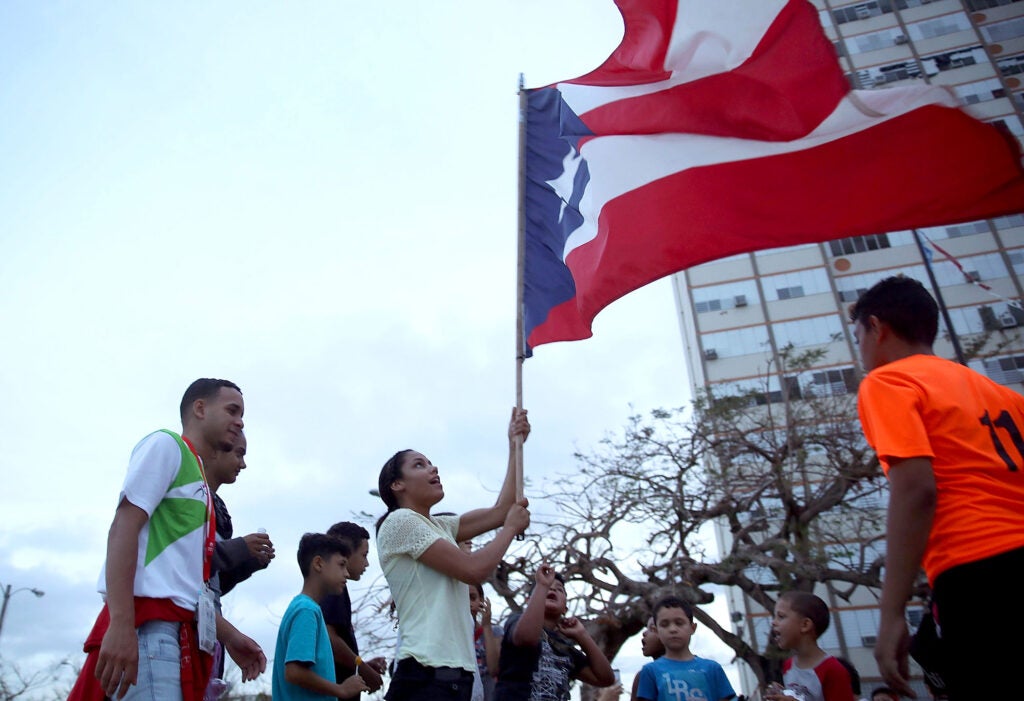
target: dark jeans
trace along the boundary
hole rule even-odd
[[[1019,693],[1021,656],[1018,642],[1024,625],[1024,609],[1020,597],[1021,574],[1024,570],[1024,547],[988,558],[954,567],[944,572],[936,579],[933,592],[946,666],[940,671],[948,686],[951,701],[1009,698]]]
[[[399,661],[385,697],[386,701],[469,701],[472,695],[473,679],[472,673],[461,669],[444,667],[436,668],[424,666],[412,658],[406,658]]]

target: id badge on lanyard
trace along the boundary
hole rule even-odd
[[[214,653],[217,639],[215,595],[209,584],[212,573],[212,559],[216,543],[216,518],[212,494],[206,481],[204,467],[201,459],[189,441],[185,440],[195,456],[200,468],[203,478],[204,492],[206,496],[207,508],[207,528],[203,551],[203,584],[199,592],[196,613],[197,618],[198,642],[201,650],[210,654]]]
[[[197,623],[199,646],[201,650],[213,655],[217,638],[215,596],[208,583],[204,583],[199,593],[197,612]]]

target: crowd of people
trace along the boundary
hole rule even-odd
[[[1012,687],[1013,647],[990,644],[990,627],[996,619],[1012,631],[1021,621],[1021,607],[1003,606],[999,596],[975,596],[979,588],[1012,581],[1024,565],[1024,397],[971,370],[933,355],[939,310],[921,283],[899,276],[883,280],[863,294],[850,311],[866,374],[859,393],[859,409],[867,441],[877,453],[891,485],[886,534],[888,546],[876,659],[887,686],[873,690],[872,701],[915,695],[908,682],[908,654],[913,648],[932,689],[950,699],[995,698]],[[548,564],[539,566],[524,610],[496,627],[482,586],[531,520],[526,499],[517,498],[513,448],[530,434],[526,411],[514,409],[508,431],[510,448],[505,480],[494,504],[459,515],[433,511],[445,495],[437,467],[415,449],[396,452],[379,471],[378,490],[387,511],[376,524],[376,548],[398,619],[399,643],[390,666],[383,656],[363,659],[354,629],[347,580],[358,580],[367,568],[371,537],[364,527],[347,521],[302,537],[296,554],[304,584],[281,620],[273,659],[272,694],[278,700],[356,698],[387,684],[388,701],[565,701],[573,679],[601,688],[601,701],[612,701],[624,693],[612,665],[580,620],[570,616],[564,580]],[[268,658],[258,644],[223,618],[220,598],[272,561],[277,552],[265,531],[234,537],[230,515],[217,490],[245,469],[244,401],[239,387],[227,380],[199,379],[187,388],[180,405],[182,433],[160,430],[143,438],[133,451],[110,530],[99,590],[105,602],[85,643],[86,662],[70,697],[74,701],[110,698],[155,701],[214,701],[223,691],[224,654],[235,660],[244,682],[265,672]],[[860,694],[857,670],[817,645],[831,618],[826,603],[809,592],[786,591],[778,597],[771,626],[775,644],[792,653],[779,680],[762,691],[768,701],[850,701]],[[656,701],[730,700],[736,695],[720,664],[694,655],[689,646],[697,626],[689,602],[670,596],[656,603],[642,641],[643,653],[653,658],[636,676],[629,698]],[[904,613],[922,566],[933,590],[926,624],[912,642]],[[471,540],[490,533],[487,544],[473,549]]]

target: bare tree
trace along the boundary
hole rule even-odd
[[[769,612],[781,590],[811,590],[816,583],[829,582],[839,596],[848,599],[856,587],[879,587],[882,558],[873,546],[881,536],[884,513],[879,502],[884,483],[876,456],[864,443],[857,418],[854,374],[809,370],[818,353],[796,357],[787,349],[778,376],[780,390],[769,392],[768,385],[703,395],[689,408],[652,411],[649,416],[631,416],[621,434],[606,437],[594,450],[577,454],[578,469],[555,480],[546,498],[557,506],[557,515],[543,523],[535,517],[528,544],[500,566],[490,582],[512,610],[519,610],[531,585],[531,575],[543,559],[556,565],[569,581],[576,614],[587,620],[588,629],[610,658],[645,625],[655,601],[670,592],[699,605],[714,600],[713,585],[736,587]],[[698,608],[694,616],[748,664],[761,682],[778,676],[779,654],[766,640],[759,646]],[[709,548],[708,524],[719,525],[722,551]]]
[[[25,671],[22,667],[15,663],[0,657],[0,701],[58,701],[67,698],[79,670],[69,659],[60,660],[30,672]]]

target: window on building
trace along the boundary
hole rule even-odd
[[[996,65],[1000,73],[1004,76],[1010,76],[1024,73],[1024,54],[1015,55],[996,60]]]
[[[808,386],[807,391],[817,396],[839,396],[856,393],[858,384],[856,372],[853,367],[846,367],[811,372],[811,382]]]
[[[965,283],[965,271],[978,281],[989,281],[1005,277],[1009,275],[1001,255],[994,253],[957,258],[964,271],[950,260],[940,255],[936,255],[932,264],[933,271],[940,286],[945,286]]]
[[[883,86],[887,84],[903,80],[920,78],[922,74],[917,61],[909,60],[860,70],[856,72],[858,86],[865,89]]]
[[[1024,36],[1024,17],[1009,20],[988,25],[981,26],[980,30],[983,36],[990,42],[1002,42]]]
[[[775,376],[770,379],[768,391],[756,398],[756,403],[760,405],[781,403],[788,398],[790,400],[801,399],[803,396],[798,376],[794,375],[785,377],[784,387],[787,393],[783,393],[782,385]]]
[[[863,2],[833,10],[832,16],[836,25],[841,25],[846,23],[870,18],[893,12],[893,9],[891,0],[874,0],[869,2]]]
[[[977,11],[1011,4],[1022,0],[967,0],[968,8],[973,11]]]
[[[762,285],[767,301],[771,301],[792,299],[805,296],[830,292],[830,287],[827,272],[821,268],[763,276]]]
[[[929,39],[970,29],[971,25],[968,17],[963,11],[951,14],[908,24],[907,28],[910,38],[916,41]]]
[[[695,312],[700,313],[727,310],[747,306],[756,302],[759,298],[757,292],[757,283],[753,279],[714,285],[692,288],[691,293],[694,302]]]
[[[942,72],[976,64],[986,61],[987,57],[981,45],[971,46],[950,51],[933,54],[920,58],[927,76],[932,76]]]
[[[878,271],[870,273],[837,277],[835,281],[840,300],[847,303],[855,302],[860,296],[876,283],[882,279],[898,273],[914,278],[926,285],[929,285],[926,271],[923,265],[905,267],[898,270],[886,271]]]
[[[874,234],[872,235],[852,237],[829,242],[830,250],[832,256],[840,256],[892,247],[891,245],[888,234]]]
[[[714,383],[710,387],[713,395],[720,398],[744,396],[748,398],[750,406],[760,406],[779,403],[784,400],[782,386],[777,375],[771,375],[764,378]],[[800,378],[796,375],[785,377],[785,384],[787,395],[790,399],[799,399],[803,397],[803,393],[800,383]],[[767,432],[751,435],[751,441],[756,442],[760,440],[769,441],[773,439],[784,440],[784,436],[780,437]]]
[[[879,31],[848,37],[845,42],[848,52],[852,55],[884,49],[907,43],[907,38],[900,28],[888,28]]]
[[[796,348],[803,348],[831,343],[842,337],[842,324],[838,315],[833,313],[829,315],[783,322],[772,323],[772,328],[777,345],[780,349],[789,346]]]
[[[983,318],[979,313],[978,306],[947,308],[952,326],[958,336],[981,333],[985,330],[985,323]],[[943,332],[949,332],[945,327],[944,320],[942,320]]]
[[[1007,254],[1011,265],[1016,273],[1020,274],[1024,274],[1024,249],[1018,249],[1013,251],[1009,251]]]
[[[763,385],[756,380],[743,380],[739,381],[731,381],[725,382],[709,383],[708,387],[710,398],[712,402],[719,398],[734,397],[755,394]],[[756,403],[752,396],[746,406],[754,406]]]
[[[989,281],[1010,276],[1001,255],[993,253],[962,257],[957,259],[964,271],[940,253],[936,253],[932,262],[932,270],[939,285],[944,287],[954,285],[966,284],[965,273],[970,274],[973,279],[980,281]],[[878,271],[862,275],[840,276],[836,278],[836,286],[841,298],[845,301],[846,293],[853,290],[870,288],[874,283],[890,275],[901,274],[918,280],[927,287],[931,287],[924,263],[886,271]]]
[[[967,105],[988,101],[1005,97],[1005,90],[1000,80],[996,78],[982,80],[953,87],[954,92],[960,100],[962,104]]]
[[[1000,230],[1017,227],[1024,227],[1024,214],[1015,214],[996,218],[992,220],[996,227],[996,228]]]
[[[989,227],[987,222],[983,220],[958,225],[943,227],[949,239],[950,238],[957,238],[982,233],[989,233]]]
[[[862,295],[870,288],[864,287],[854,288],[843,290],[839,290],[838,295],[841,302],[848,303],[852,303],[857,301],[861,295]]]
[[[996,331],[1015,329],[1024,325],[1024,310],[1014,304],[1004,303],[1003,304],[985,305],[977,308],[977,314],[981,321],[983,330]]]
[[[890,232],[889,231],[888,235],[891,246],[893,247],[909,245],[916,245],[913,231],[907,230]]]
[[[1024,382],[1024,355],[1018,355],[998,358],[985,359],[982,361],[986,375],[996,382],[1007,385]]]
[[[836,626],[837,631],[841,627],[846,639],[847,646],[856,647],[871,647],[875,644],[880,623],[880,612],[878,608],[867,608],[863,609],[845,610],[837,612],[840,619],[840,626]]]
[[[718,358],[723,358],[758,353],[763,353],[770,350],[767,328],[761,325],[705,334],[701,338],[701,343],[706,357],[708,357],[708,351],[714,351],[714,355]]]

